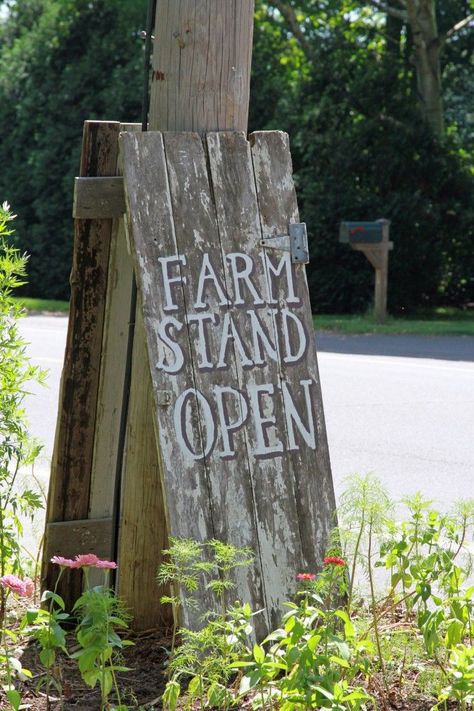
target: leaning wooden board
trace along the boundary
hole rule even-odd
[[[289,252],[262,248],[261,239],[288,233],[289,223],[299,222],[287,137],[280,132],[256,133],[249,140],[240,132],[208,133],[204,143],[198,133],[150,133],[121,135],[129,229],[143,314],[153,388],[164,497],[170,535],[204,540],[214,537],[254,549],[256,563],[236,580],[240,597],[249,600],[255,609],[264,609],[261,626],[269,628],[277,621],[283,601],[294,592],[296,573],[316,567],[327,540],[334,502],[308,293],[303,266],[292,263]],[[201,609],[207,609],[210,602],[203,597]],[[185,610],[185,623],[193,622]]]

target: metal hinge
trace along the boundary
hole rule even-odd
[[[292,262],[305,264],[309,262],[309,256],[306,223],[291,223],[289,226],[289,234],[271,236],[260,240],[260,245],[267,248],[290,252]]]

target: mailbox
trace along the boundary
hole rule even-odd
[[[339,237],[339,241],[343,243],[358,244],[367,244],[382,243],[384,228],[390,221],[382,219],[377,221],[365,222],[350,222],[348,221],[340,223]]]

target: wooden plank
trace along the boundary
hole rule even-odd
[[[120,473],[118,469],[120,441],[121,423],[123,415],[124,399],[125,380],[127,367],[127,354],[130,335],[130,318],[133,272],[132,260],[127,248],[124,219],[116,220],[112,235],[108,273],[107,292],[97,405],[88,517],[94,519],[110,516],[114,521],[114,536],[110,538],[110,548],[105,554],[107,559],[113,560],[117,555],[116,537],[118,525],[117,518],[120,493]],[[91,585],[99,585],[102,579],[101,571],[90,570],[89,581]]]
[[[246,130],[247,126],[254,9],[254,0],[181,0],[175,3],[168,0],[157,0],[155,36],[160,38],[154,44],[150,106],[150,128],[168,131],[197,131],[233,129]]]
[[[157,326],[169,315],[166,310],[167,296],[162,281],[157,276],[161,256],[178,255],[165,157],[161,134],[154,132],[133,135],[127,132],[121,136],[124,165],[125,188],[128,207],[128,214],[138,288],[141,296],[153,388],[154,397],[160,391],[170,392],[170,401],[175,402],[184,388],[194,385],[194,376],[191,364],[189,340],[184,339],[183,346],[186,356],[178,377],[156,366],[167,359],[172,363],[172,354],[160,338]],[[161,457],[164,463],[162,472],[169,526],[168,531],[171,536],[186,536],[198,540],[208,540],[214,536],[206,472],[203,463],[183,454],[174,433],[173,407],[161,407],[155,400],[154,410],[157,429],[160,433]],[[182,285],[177,284],[173,294],[184,309],[184,295]],[[192,624],[193,616],[185,609],[183,619],[184,624]],[[146,528],[149,523],[142,517],[140,525]],[[194,413],[194,430],[199,430]],[[121,551],[125,545],[122,537]]]
[[[52,556],[57,555],[67,558],[74,558],[77,554],[88,553],[94,553],[100,558],[110,560],[110,552],[114,535],[112,518],[97,519],[92,521],[88,519],[83,520],[51,523],[47,524],[47,545],[45,549],[45,556],[48,561]],[[56,575],[58,570],[56,567]]]
[[[117,520],[120,491],[120,458],[119,447],[123,447],[123,442],[120,443],[122,420],[126,415],[123,410],[125,406],[124,394],[131,384],[126,382],[129,341],[133,336],[133,326],[130,322],[132,296],[133,266],[126,237],[124,219],[115,220],[112,234],[109,261],[98,396],[89,505],[89,518],[93,519],[110,516]],[[140,124],[120,124],[120,130],[140,131]],[[117,555],[115,538],[109,553],[111,558]],[[91,584],[98,584],[101,578],[90,575]],[[116,173],[122,173],[120,155]],[[123,177],[120,178],[123,192]]]
[[[284,602],[294,593],[296,573],[303,565],[293,478],[287,464],[285,452],[285,425],[281,392],[279,391],[281,350],[268,278],[263,268],[260,247],[261,231],[250,148],[244,133],[209,133],[207,139],[213,192],[215,197],[220,240],[226,263],[227,290],[233,301],[232,318],[247,347],[253,366],[248,368],[241,358],[237,358],[239,388],[250,394],[260,393],[249,397],[255,423],[262,417],[267,423],[261,426],[249,426],[243,431],[246,440],[239,445],[246,448],[252,474],[258,533],[258,548],[264,580],[266,600],[271,626],[278,623]],[[287,295],[282,287],[275,298],[286,303]],[[237,280],[237,274],[249,274]],[[266,337],[269,341],[266,346],[261,339]],[[235,471],[234,476],[242,476],[242,472]]]
[[[77,219],[90,219],[117,218],[123,215],[125,211],[125,201],[123,185],[123,179],[120,177],[79,177],[75,179],[74,188],[73,217]]]
[[[336,525],[335,512],[335,500],[332,480],[313,325],[304,265],[292,264],[291,271],[295,292],[291,305],[289,299],[283,300],[280,293],[276,299],[277,319],[283,324],[284,311],[292,313],[287,325],[289,334],[283,340],[305,343],[304,353],[293,352],[293,358],[281,358],[282,386],[293,392],[292,399],[287,397],[284,403],[288,434],[291,475],[295,482],[300,532],[306,569],[310,571],[317,570],[321,565],[331,528]],[[289,222],[300,222],[292,174],[292,167],[287,134],[277,131],[253,133],[250,138],[263,237],[287,232]],[[275,263],[271,255],[267,255],[267,270],[269,279],[275,278],[268,259]],[[298,424],[291,400],[296,404],[296,412],[306,414]],[[299,394],[294,388],[300,382]]]
[[[162,485],[162,470],[157,448],[157,440],[153,426],[154,400],[141,308],[138,304],[135,329],[133,353],[133,365],[122,479],[122,489],[118,555],[119,565],[117,583],[117,592],[133,612],[133,629],[138,631],[156,626],[169,627],[171,622],[169,605],[164,608],[159,603],[159,592],[156,582],[156,572],[162,558],[162,550],[168,546],[167,524]]]
[[[62,376],[55,444],[53,453],[46,519],[48,523],[86,518],[88,514],[90,479],[92,462],[101,348],[112,220],[76,220],[71,288],[70,312],[64,365]],[[117,162],[119,122],[85,122],[80,172],[81,176],[98,175],[115,175]],[[61,579],[60,593],[70,605],[81,593],[81,577],[78,571],[66,571]],[[42,587],[52,589],[57,573],[44,557],[42,575]],[[46,539],[45,551],[49,545]]]
[[[184,325],[188,330],[195,387],[200,399],[200,425],[207,450],[212,438],[211,428],[219,438],[218,416],[211,412],[217,397],[217,408],[228,423],[242,422],[246,415],[247,405],[237,390],[245,385],[241,367],[232,343],[221,367],[215,365],[221,346],[225,317],[230,318],[230,310],[218,290],[212,287],[205,290],[205,312],[192,299],[199,293],[204,264],[208,264],[217,282],[225,286],[227,279],[225,259],[220,244],[222,237],[219,233],[208,172],[207,157],[199,134],[163,133],[175,227],[177,251],[182,261],[181,271],[185,282],[185,310],[182,315]],[[265,618],[269,605],[262,584],[262,566],[255,514],[255,495],[251,474],[251,467],[245,445],[240,450],[238,440],[233,447],[229,439],[227,451],[224,442],[218,443],[202,459],[209,485],[210,508],[214,537],[240,547],[250,547],[256,555],[255,563],[250,569],[234,571],[234,579],[241,598],[251,602],[254,609],[265,609]],[[253,214],[249,211],[241,221],[249,229]],[[183,380],[180,385],[182,392],[186,390],[187,384]],[[180,496],[180,492],[173,486],[173,496]],[[236,593],[230,592],[229,601],[234,599]],[[243,210],[241,202],[236,208],[236,212]],[[233,245],[226,244],[226,249],[233,250]],[[291,549],[291,536],[286,543]]]

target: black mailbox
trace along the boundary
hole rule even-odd
[[[348,221],[340,223],[339,237],[339,241],[343,243],[357,244],[372,243],[379,243],[383,241],[383,228],[390,221],[382,219],[377,221],[367,222],[350,222]]]

